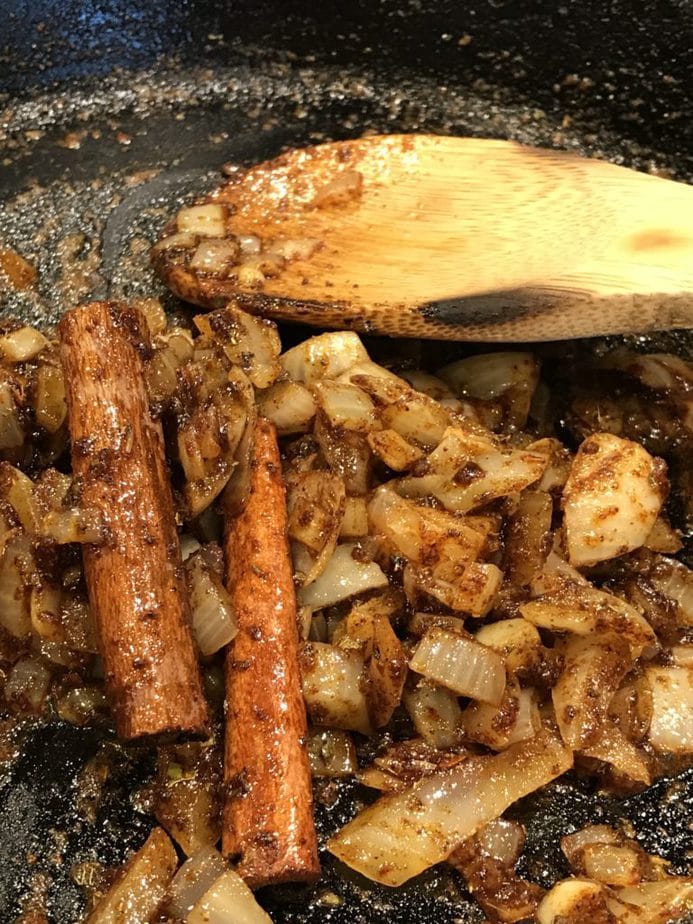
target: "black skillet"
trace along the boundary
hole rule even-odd
[[[491,136],[571,149],[690,181],[693,174],[693,7],[689,0],[610,0],[479,0],[470,4],[445,0],[354,0],[347,4],[305,2],[165,3],[140,0],[2,0],[0,32],[0,239],[28,256],[40,271],[40,296],[16,296],[0,305],[0,314],[51,324],[72,301],[103,295],[164,294],[147,267],[146,247],[179,199],[211,187],[224,161],[254,162],[276,154],[283,146],[359,135],[364,131],[420,131]],[[143,842],[151,822],[129,795],[151,772],[151,754],[144,748],[111,777],[95,824],[86,822],[76,807],[76,775],[109,735],[51,722],[28,730],[21,754],[0,776],[0,924],[14,921],[23,895],[45,882],[49,922],[79,922],[83,896],[69,874],[77,862],[94,859],[113,866]],[[690,871],[692,772],[620,802],[582,781],[560,782],[517,809],[530,828],[524,871],[544,885],[567,872],[556,844],[559,836],[588,822],[630,820],[644,846],[669,858],[678,872]],[[317,890],[288,889],[261,897],[277,922],[310,922],[471,924],[482,918],[453,875],[438,869],[396,892],[376,889],[326,859],[326,875]],[[318,808],[323,836],[354,813],[354,788],[345,784],[331,807]],[[674,345],[690,354],[690,340],[682,336]],[[171,310],[181,307],[166,295]]]

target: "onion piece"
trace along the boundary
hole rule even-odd
[[[408,470],[423,457],[423,451],[412,445],[393,429],[385,429],[368,434],[368,442],[371,449],[385,465],[394,471],[400,472]]]
[[[0,337],[0,354],[8,363],[21,363],[34,359],[41,351],[47,347],[49,342],[44,335],[34,328],[25,326],[9,332]]]
[[[682,562],[660,556],[648,577],[650,581],[665,597],[676,602],[678,621],[679,625],[688,626],[693,626],[693,572]]]
[[[61,367],[47,362],[43,362],[38,366],[35,403],[35,415],[37,424],[49,433],[56,433],[64,423],[67,411],[65,397],[64,377]]]
[[[543,731],[530,741],[518,744],[495,756],[470,758],[451,770],[433,774],[403,792],[384,796],[362,812],[328,842],[328,849],[351,868],[384,885],[397,886],[446,858],[459,843],[499,816],[514,802],[560,775],[572,765],[572,756],[559,740],[548,732]]]
[[[366,699],[362,687],[362,679],[364,672],[364,658],[356,651],[346,651],[333,645],[317,642],[305,642],[301,650],[300,663],[303,693],[310,719],[316,725],[333,727],[370,734],[372,730]]]
[[[416,605],[416,592],[422,592],[453,610],[477,617],[485,616],[492,607],[501,584],[503,575],[499,568],[493,564],[472,562],[462,576],[450,581],[440,579],[427,569],[417,569],[411,566],[405,567],[405,585],[407,581],[412,592],[408,594],[412,603]]]
[[[288,381],[282,381],[276,383],[261,395],[259,399],[259,407],[260,413],[274,424],[279,436],[284,436],[305,433],[309,431],[316,412],[316,404],[312,393],[302,385],[296,382]]]
[[[161,904],[178,863],[176,852],[171,841],[161,828],[155,828],[149,836],[143,847],[129,860],[122,875],[100,901],[88,919],[88,924],[121,924],[125,920],[134,924],[144,924],[152,919]]]
[[[221,833],[220,821],[221,757],[219,748],[209,743],[191,742],[187,744],[159,746],[157,758],[157,773],[154,793],[153,814],[187,856],[192,856],[202,849],[217,843]]]
[[[642,880],[644,871],[642,854],[630,846],[600,843],[586,846],[582,854],[582,861],[586,875],[590,878],[608,886],[623,887],[637,885]]]
[[[645,675],[652,692],[652,716],[648,736],[653,748],[668,753],[693,753],[693,673],[690,668],[650,666],[646,670]]]
[[[158,253],[164,251],[176,249],[185,250],[194,248],[198,241],[197,234],[186,231],[184,232],[177,232],[167,235],[154,244],[151,252]]]
[[[166,913],[178,922],[183,922],[188,914],[208,890],[227,869],[227,864],[214,846],[203,848],[183,863],[173,879],[168,894],[166,905]]]
[[[5,535],[4,544],[0,552],[0,625],[16,638],[24,638],[31,632],[30,610],[31,590],[35,568],[35,564],[30,540],[27,534],[20,529],[10,531]]]
[[[369,396],[356,385],[339,383],[331,381],[319,381],[313,387],[313,392],[328,421],[332,427],[368,433],[379,428],[373,403]]]
[[[616,725],[607,720],[601,727],[594,738],[580,751],[584,755],[598,760],[611,766],[617,775],[626,779],[629,784],[641,784],[648,787],[652,781],[649,764],[643,752],[629,741]]]
[[[101,545],[107,538],[107,528],[99,511],[94,508],[73,508],[49,512],[45,517],[40,529],[40,534],[51,539],[59,545],[73,543]]]
[[[410,661],[411,669],[461,695],[496,706],[500,705],[506,683],[505,667],[502,658],[497,653],[473,640],[439,628],[433,628],[428,630],[418,644]]]
[[[238,632],[238,627],[231,599],[228,594],[218,573],[206,564],[203,551],[191,553],[184,563],[190,598],[192,630],[200,652],[205,656],[212,655],[231,642]]]
[[[331,332],[312,337],[281,355],[280,360],[282,367],[292,381],[311,384],[323,379],[335,379],[359,362],[369,361],[368,354],[358,335],[352,332]]]
[[[58,714],[62,720],[79,727],[93,725],[97,718],[103,718],[109,716],[108,705],[103,687],[91,685],[71,689],[58,699],[55,705]]]
[[[425,742],[435,748],[442,749],[452,747],[459,743],[462,737],[461,719],[462,712],[457,696],[449,689],[421,678],[412,689],[403,691],[403,703],[417,732]]]
[[[508,868],[514,868],[522,852],[525,840],[525,828],[518,822],[501,818],[497,818],[486,825],[477,833],[476,838],[481,849],[489,856]]]
[[[538,631],[534,625],[522,618],[514,618],[500,621],[483,626],[475,633],[475,637],[478,642],[496,651],[503,657],[508,675],[514,675],[519,672],[531,670],[538,662],[541,656],[542,642]]]
[[[539,379],[539,363],[532,354],[519,352],[497,352],[471,356],[450,364],[439,370],[438,374],[456,393],[487,401],[505,397],[507,406],[506,422],[509,426],[520,428],[525,426],[533,394]]]
[[[343,482],[338,476],[326,471],[310,471],[297,474],[288,484],[287,498],[288,532],[290,539],[301,543],[317,556],[301,581],[304,587],[318,578],[327,566],[334,552],[340,532],[345,505],[345,490]]]
[[[258,904],[252,892],[238,874],[232,870],[226,870],[198,902],[185,919],[186,924],[272,924],[271,919]]]
[[[388,580],[379,565],[371,561],[360,561],[355,555],[357,547],[354,543],[343,543],[336,547],[322,574],[311,584],[300,589],[298,596],[300,605],[320,608],[333,605],[359,593],[388,586]]]
[[[262,318],[258,318],[229,304],[225,308],[203,315],[196,315],[193,322],[201,333],[220,345],[231,363],[240,366],[256,388],[266,388],[273,384],[281,372],[279,360],[281,345],[276,326],[272,321]]]
[[[576,566],[587,566],[616,557],[643,545],[653,527],[668,492],[664,463],[652,458],[641,445],[608,433],[590,435],[582,444],[574,460],[563,493],[564,517],[570,563]]]
[[[7,702],[22,711],[27,711],[33,714],[40,714],[49,690],[51,675],[45,664],[35,658],[22,658],[14,664],[10,671],[4,686],[4,695]]]
[[[616,915],[618,919],[630,924],[668,924],[685,916],[693,909],[693,877],[667,877],[659,881],[644,882],[636,886],[619,889],[616,894],[618,902],[626,904],[624,908],[609,902],[609,907]]]
[[[583,748],[596,738],[606,717],[609,704],[615,692],[632,663],[627,642],[616,635],[606,634],[596,637],[570,637],[560,649],[564,659],[564,668],[552,691],[554,711],[561,735],[567,746],[574,750]]]
[[[345,500],[344,512],[339,533],[340,538],[353,539],[368,535],[368,517],[367,504],[365,498],[359,497],[346,497]]]
[[[176,218],[177,231],[202,237],[223,238],[226,234],[226,226],[228,211],[224,205],[217,203],[205,203],[184,208],[179,211]]]
[[[21,446],[24,440],[24,433],[19,420],[18,411],[9,381],[0,381],[0,450],[15,449]]]
[[[541,727],[540,715],[533,689],[522,689],[514,682],[507,685],[500,706],[496,707],[486,703],[474,702],[463,711],[462,726],[467,737],[494,750],[502,750],[521,741],[529,740],[537,734]]]
[[[617,845],[622,841],[621,835],[614,829],[606,825],[588,825],[571,834],[563,836],[560,841],[561,849],[573,870],[577,872],[582,872],[582,854],[587,846],[595,844]]]
[[[606,892],[601,884],[585,879],[568,879],[559,882],[547,893],[537,909],[536,916],[537,924],[587,924],[588,921],[609,920],[606,904]]]
[[[352,495],[364,495],[370,490],[372,459],[371,452],[365,434],[359,432],[333,428],[323,413],[319,412],[316,419],[314,435],[322,454],[330,469],[342,478],[347,494]]]
[[[208,238],[202,240],[196,248],[188,264],[190,270],[196,273],[205,273],[220,277],[226,276],[239,260],[240,248],[236,239],[226,239]]]
[[[310,732],[307,748],[312,775],[316,777],[338,778],[354,775],[358,769],[356,750],[350,735],[346,732],[333,729],[314,729]]]
[[[504,572],[507,580],[519,588],[527,587],[542,568],[551,548],[551,528],[553,509],[552,499],[547,492],[532,490],[527,490],[522,492],[516,509],[509,519],[505,532]]]

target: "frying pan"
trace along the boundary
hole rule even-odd
[[[171,312],[183,310],[150,274],[146,250],[172,209],[186,198],[212,188],[225,161],[252,162],[276,155],[283,146],[356,136],[366,131],[421,131],[511,138],[525,143],[565,148],[688,181],[693,177],[693,142],[690,95],[693,84],[693,7],[688,0],[475,0],[354,0],[346,5],[306,0],[168,3],[127,0],[3,0],[0,40],[0,239],[30,258],[39,271],[38,293],[15,293],[0,310],[33,323],[52,324],[69,304],[96,296],[160,295]],[[131,751],[108,781],[96,821],[88,823],[77,808],[75,780],[86,761],[104,747],[117,748],[107,730],[79,729],[52,720],[31,722],[24,730],[21,754],[4,768],[0,780],[0,922],[15,921],[23,895],[46,886],[46,919],[63,924],[80,920],[84,900],[69,871],[85,859],[116,865],[143,842],[153,821],[130,795],[152,773],[152,753],[146,746]],[[558,837],[589,822],[630,820],[642,845],[670,859],[676,872],[687,872],[693,849],[690,815],[693,771],[660,782],[644,794],[618,800],[579,778],[561,781],[513,809],[530,827],[523,872],[547,886],[567,871],[557,846]],[[325,857],[325,876],[316,889],[287,888],[259,896],[277,922],[310,922],[474,924],[482,918],[454,873],[438,868],[396,892],[376,888]],[[322,838],[349,818],[360,795],[349,781],[320,794],[317,817]],[[680,334],[663,345],[690,355],[691,338]],[[629,343],[642,349],[658,344],[639,337]],[[306,334],[288,329],[281,333],[288,342]]]

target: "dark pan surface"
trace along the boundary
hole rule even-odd
[[[39,292],[15,297],[0,310],[36,323],[53,323],[70,303],[102,295],[162,295],[171,310],[182,310],[150,274],[146,249],[179,199],[211,188],[224,161],[252,162],[277,154],[283,146],[358,135],[365,131],[425,131],[513,138],[527,143],[568,148],[690,181],[693,176],[690,91],[693,84],[693,11],[687,0],[660,4],[489,0],[475,4],[417,1],[318,5],[287,0],[282,4],[139,3],[129,0],[11,2],[5,3],[7,28],[0,38],[0,239],[22,252],[40,271]],[[146,749],[118,758],[95,822],[85,820],[75,781],[87,760],[113,744],[108,733],[50,723],[25,729],[23,753],[0,776],[0,922],[15,920],[20,897],[45,885],[50,922],[78,921],[83,899],[70,874],[76,864],[93,858],[114,866],[143,841],[152,822],[131,794],[151,773],[152,756]],[[566,872],[557,845],[558,836],[592,821],[629,819],[644,846],[671,859],[679,873],[689,869],[693,846],[690,819],[693,772],[621,802],[597,792],[586,781],[561,782],[517,809],[530,831],[525,861],[527,873],[545,885]],[[262,897],[277,922],[472,923],[481,919],[453,874],[440,869],[400,890],[379,890],[328,860],[325,877],[315,892],[288,889]],[[319,824],[323,837],[354,813],[356,792],[348,785],[320,793]],[[666,345],[690,355],[691,339],[684,334]]]

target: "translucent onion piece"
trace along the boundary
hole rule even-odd
[[[619,889],[617,893],[618,900],[626,905],[625,910],[609,903],[609,907],[618,919],[631,924],[668,924],[672,921],[681,919],[693,910],[693,877],[667,877],[659,881],[644,882],[637,886]]]
[[[179,211],[176,219],[177,231],[202,237],[223,238],[226,232],[227,208],[219,203],[208,203],[184,208]]]
[[[693,674],[690,668],[653,666],[646,669],[646,678],[652,692],[652,717],[649,730],[649,740],[657,750],[670,753],[693,753]]]
[[[404,792],[384,796],[360,814],[328,842],[328,849],[350,867],[381,884],[397,886],[446,858],[459,843],[499,816],[514,802],[565,772],[572,764],[572,754],[549,732],[544,731],[528,742],[522,742],[495,756],[470,758],[450,770],[427,777]]]
[[[219,277],[226,276],[234,265],[238,262],[240,247],[235,239],[222,239],[210,238],[201,241],[196,248],[188,264],[190,269],[197,273],[207,273]]]
[[[95,717],[108,715],[108,706],[103,688],[95,686],[86,686],[71,689],[56,702],[56,710],[62,720],[76,726],[83,726],[94,723]]]
[[[0,494],[3,498],[14,510],[23,528],[30,533],[37,532],[40,516],[34,493],[34,484],[28,476],[18,469],[6,462],[0,462]]]
[[[685,626],[693,626],[693,572],[681,562],[676,560],[660,557],[657,562],[649,577],[650,582],[666,597],[676,602],[678,619],[679,624]]]
[[[277,239],[269,243],[265,246],[265,252],[270,255],[276,256],[286,260],[308,260],[321,243],[318,239],[305,237],[306,238]]]
[[[572,637],[560,648],[564,659],[564,669],[552,690],[552,697],[556,719],[563,739],[567,745],[574,750],[582,748],[594,740],[606,718],[608,707],[616,690],[632,664],[628,644],[617,635],[607,634],[600,637]]]
[[[177,843],[186,856],[193,856],[202,849],[217,843],[220,836],[220,798],[221,756],[218,748],[211,744],[192,742],[187,744],[166,746],[160,746],[157,757],[157,773],[152,812],[157,820]]]
[[[590,844],[584,848],[582,855],[582,861],[586,875],[590,878],[609,886],[622,887],[637,885],[643,877],[643,859],[641,853],[626,845],[602,844]]]
[[[348,732],[331,729],[313,729],[309,736],[307,748],[311,769],[313,776],[335,778],[350,776],[356,773],[358,769],[355,746]]]
[[[23,658],[16,662],[10,671],[4,686],[4,694],[7,702],[17,707],[22,711],[26,711],[36,714],[41,712],[50,684],[50,672],[44,663],[32,658]]]
[[[440,442],[451,419],[448,411],[432,399],[409,388],[405,395],[383,409],[380,416],[384,428],[394,430],[406,441],[425,448],[434,447]]]
[[[422,678],[411,690],[405,690],[403,694],[403,703],[418,734],[432,747],[442,749],[452,747],[460,742],[462,735],[461,721],[462,711],[457,697],[451,690]]]
[[[0,450],[13,449],[21,446],[24,440],[24,434],[19,419],[17,409],[10,384],[6,381],[0,381]]]
[[[567,480],[570,471],[572,456],[559,440],[552,438],[544,438],[529,444],[526,448],[531,451],[548,455],[548,464],[541,478],[536,485],[536,489],[540,491],[553,492],[563,488]]]
[[[276,326],[272,321],[251,315],[229,304],[224,308],[205,315],[199,315],[194,318],[195,325],[201,332],[212,340],[220,344],[229,360],[244,371],[254,386],[258,388],[266,388],[273,384],[281,372],[279,357],[281,345]]]
[[[663,463],[653,459],[640,444],[606,433],[592,435],[582,443],[574,460],[563,493],[563,502],[569,561],[576,566],[585,566],[616,557],[641,546],[646,540],[659,514],[668,489]]]
[[[600,884],[586,879],[568,879],[558,883],[549,891],[541,902],[536,913],[537,924],[584,924],[591,920],[595,921],[600,920],[608,921],[606,910],[604,887]]]
[[[370,734],[372,730],[366,699],[361,685],[364,672],[364,657],[356,651],[346,651],[333,645],[317,642],[306,642],[303,646],[300,659],[303,693],[310,718],[314,725],[335,727]]]
[[[368,442],[371,449],[385,465],[394,471],[400,472],[408,470],[423,457],[423,451],[409,443],[393,429],[385,429],[368,434]]]
[[[368,534],[368,519],[367,504],[365,499],[361,497],[346,497],[343,517],[340,528],[340,538],[352,539],[361,537]]]
[[[506,683],[505,665],[502,658],[495,652],[477,642],[443,629],[433,628],[428,630],[417,646],[410,661],[411,669],[444,686],[458,694],[498,706],[501,702]]]
[[[104,522],[98,510],[73,507],[65,510],[49,512],[44,519],[40,531],[42,535],[51,539],[58,544],[85,543],[98,545],[105,541],[107,534]]]
[[[156,253],[172,249],[192,249],[196,244],[198,240],[197,235],[189,232],[178,232],[169,235],[159,240],[153,247],[153,252]]]
[[[478,702],[470,704],[465,710],[462,717],[462,726],[468,738],[496,750],[502,750],[509,746],[534,737],[541,727],[539,711],[533,691],[529,689],[520,689],[516,682],[507,685],[500,707]]]
[[[178,922],[183,922],[188,914],[213,884],[227,870],[227,865],[215,847],[210,846],[204,848],[188,859],[180,868],[174,877],[170,887],[166,907],[166,912]]]
[[[482,828],[476,836],[480,847],[486,854],[509,868],[513,868],[518,860],[523,849],[525,838],[525,830],[519,822],[498,818]]]
[[[226,870],[198,902],[185,919],[186,924],[272,924],[271,919],[261,908],[250,889],[234,870]]]
[[[324,381],[315,383],[314,393],[319,404],[332,427],[359,431],[367,433],[379,428],[374,406],[372,401],[366,393],[355,385],[338,383],[330,381]]]
[[[0,552],[0,624],[14,637],[23,638],[29,634],[31,629],[30,612],[31,590],[35,566],[29,538],[22,530],[13,530],[5,536],[4,544]]]
[[[363,185],[363,176],[358,170],[346,169],[336,173],[328,183],[318,189],[311,203],[312,207],[321,209],[326,208],[333,208],[346,205],[361,197]]]
[[[200,651],[205,657],[213,654],[228,644],[237,635],[238,627],[231,600],[218,574],[206,564],[201,553],[193,553],[187,560],[185,566],[190,598],[193,633]]]
[[[475,637],[479,643],[495,650],[504,658],[507,672],[511,675],[531,668],[538,662],[542,646],[541,638],[536,627],[526,620],[521,618],[517,618],[498,621],[482,627],[475,633]]]
[[[344,543],[337,546],[322,574],[309,586],[301,588],[298,594],[300,604],[318,608],[329,606],[363,592],[388,586],[388,580],[379,565],[371,561],[362,562],[355,556],[356,546],[352,543]]]
[[[581,868],[581,859],[584,849],[588,846],[594,844],[617,844],[623,839],[616,830],[606,825],[589,825],[572,834],[563,836],[560,841],[561,849],[572,868],[576,871]]]
[[[649,764],[644,753],[625,737],[618,727],[607,720],[601,727],[594,738],[580,751],[584,755],[601,761],[611,766],[617,775],[625,778],[630,783],[642,784],[647,787],[652,781]]]
[[[49,433],[55,433],[59,430],[66,418],[66,408],[64,379],[61,367],[42,362],[38,367],[35,404],[35,415],[37,424]]]
[[[535,356],[529,353],[513,352],[498,352],[471,356],[448,365],[439,371],[439,375],[456,393],[487,401],[504,396],[507,400],[508,409],[507,422],[512,426],[520,428],[525,426],[533,394],[539,380],[539,365]]]
[[[7,362],[14,363],[21,363],[35,358],[48,344],[46,337],[34,328],[26,326],[10,332],[0,337],[0,353]]]
[[[416,591],[421,591],[453,610],[477,617],[485,616],[491,608],[502,581],[503,574],[498,567],[492,564],[474,562],[468,566],[463,575],[450,581],[441,579],[427,569],[417,569],[409,565],[405,570],[405,584],[408,580],[413,592],[411,596],[416,597]],[[411,602],[416,603],[415,598]]]
[[[311,471],[297,474],[288,485],[287,501],[289,537],[307,547],[316,557],[302,579],[303,586],[307,586],[318,578],[326,568],[334,552],[340,532],[345,506],[345,490],[343,482],[338,476],[326,471]],[[298,570],[303,572],[303,567],[299,567],[299,562],[295,561]]]
[[[659,516],[656,520],[653,527],[644,543],[644,547],[652,551],[671,554],[675,554],[680,551],[683,546],[680,532],[674,529],[664,516]]]
[[[548,555],[551,545],[551,527],[553,511],[553,503],[549,494],[542,491],[527,490],[522,492],[516,509],[510,518],[505,531],[505,545],[504,570],[507,580],[517,587],[522,588],[529,586],[532,580],[541,569]]]
[[[123,876],[119,878],[98,904],[88,919],[88,924],[122,924],[126,921],[130,924],[145,924],[152,919],[161,904],[178,863],[177,856],[173,844],[161,828],[155,828],[143,846],[127,863]]]
[[[402,378],[407,382],[417,391],[425,394],[439,402],[444,400],[455,399],[455,394],[444,380],[438,377],[419,370],[403,370],[401,374]],[[456,402],[457,405],[461,406],[461,402]]]
[[[316,404],[312,393],[302,385],[296,382],[288,381],[282,381],[275,384],[262,394],[259,399],[259,412],[276,426],[279,437],[304,433],[309,431],[316,412]]]
[[[312,384],[323,379],[334,379],[348,370],[358,362],[369,361],[367,352],[357,334],[352,332],[331,332],[312,337],[281,355],[281,365],[291,380],[302,383]]]

